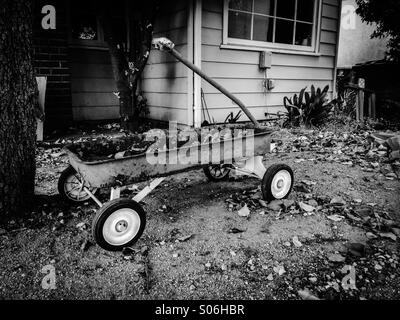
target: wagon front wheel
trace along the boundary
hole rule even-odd
[[[92,188],[85,183],[82,178],[72,166],[70,166],[65,170],[63,171],[59,179],[58,184],[58,189],[59,193],[63,199],[71,203],[79,203],[88,201],[90,198],[89,194],[84,190],[85,187],[89,189],[92,194],[94,194],[97,192],[97,188]]]
[[[278,164],[272,166],[268,168],[263,178],[262,183],[262,192],[264,200],[269,201],[277,200],[281,200],[287,198],[290,194],[292,190],[294,182],[294,175],[292,169],[288,166],[284,164]]]
[[[141,205],[134,201],[129,199],[116,199],[104,205],[98,212],[93,221],[92,230],[94,239],[99,246],[108,251],[120,251],[127,247],[131,246],[137,242],[143,233],[146,225],[146,214]]]

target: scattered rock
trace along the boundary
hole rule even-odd
[[[318,279],[317,277],[313,277],[309,278],[309,281],[313,283],[315,283],[319,280]]]
[[[378,234],[381,236],[379,237],[390,239],[394,241],[397,241],[397,236],[394,234],[390,232],[386,232],[388,233],[382,233]]]
[[[140,251],[142,256],[147,256],[149,251],[149,248],[147,246],[143,246]]]
[[[250,211],[247,205],[248,204],[244,205],[238,212],[238,215],[241,217],[249,217],[250,215]]]
[[[400,237],[400,228],[391,228],[391,231],[398,237]]]
[[[377,239],[378,238],[375,234],[371,232],[367,232],[366,235],[369,239]]]
[[[192,234],[190,235],[181,237],[176,240],[179,242],[185,242],[193,238],[195,236]]]
[[[318,202],[316,200],[312,199],[308,201],[308,204],[314,207],[318,207]]]
[[[292,242],[293,240],[293,243],[297,248],[302,247],[302,244],[299,240],[297,236],[294,236]]]
[[[284,267],[285,266],[277,266],[273,268],[274,272],[278,274],[280,276],[281,276],[286,273],[286,271]]]
[[[309,205],[302,202],[299,202],[299,207],[304,211],[308,213],[314,212],[317,209],[314,207]]]
[[[246,230],[237,228],[230,228],[232,229],[228,230],[228,233],[231,234],[237,234],[246,232]]]
[[[272,210],[273,211],[280,211],[282,209],[283,201],[279,200],[273,200],[275,201],[271,201],[268,205],[268,209]]]
[[[265,201],[260,199],[261,200],[258,200],[259,203],[262,207],[267,208],[268,207],[268,203]]]
[[[86,229],[87,226],[85,222],[81,222],[80,224],[79,222],[76,226],[76,228],[81,229]]]
[[[115,154],[114,159],[121,159],[125,157],[125,150],[124,152],[120,152]]]
[[[332,221],[336,222],[340,222],[344,220],[345,217],[335,214],[335,215],[328,216],[327,218]]]
[[[385,177],[389,180],[393,180],[397,179],[397,175],[393,172],[392,173],[388,173]]]
[[[383,267],[379,264],[375,264],[374,269],[375,267],[375,270],[379,271],[383,269]]]
[[[329,261],[337,263],[341,263],[345,261],[346,259],[342,255],[338,254],[333,254],[328,257]]]
[[[174,257],[172,258],[176,258],[174,259],[179,258],[179,254],[178,253],[174,253],[172,256]]]
[[[345,206],[346,204],[346,203],[343,199],[339,197],[334,197],[336,198],[333,198],[330,202],[331,205],[336,206]]]
[[[268,281],[273,281],[274,279],[273,274],[272,273],[268,275],[267,278]]]

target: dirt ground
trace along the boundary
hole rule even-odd
[[[278,145],[278,153],[266,157],[266,165],[284,162],[293,168],[296,180],[295,189],[287,202],[268,204],[260,202],[260,180],[244,177],[233,177],[224,182],[208,182],[203,172],[199,170],[170,177],[143,202],[147,215],[147,226],[143,237],[129,252],[119,253],[106,252],[94,244],[90,234],[91,222],[97,208],[90,202],[80,206],[71,206],[62,202],[57,194],[57,181],[60,174],[68,165],[68,160],[58,147],[46,146],[39,147],[36,189],[38,203],[29,218],[1,227],[0,238],[0,299],[252,299],[400,299],[399,255],[400,185],[397,168],[386,163],[386,157],[380,155],[377,160],[367,158],[367,144],[362,142],[363,133],[348,137],[329,135],[327,139],[324,132],[283,132],[276,140],[285,142]],[[42,280],[46,275],[46,266],[55,267],[55,289],[47,290],[42,287]],[[251,216],[243,217],[238,214],[238,207],[245,204],[250,208]],[[105,189],[101,197],[105,201],[108,195]]]

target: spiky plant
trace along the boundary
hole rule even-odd
[[[316,89],[312,84],[310,93],[306,91],[307,87],[300,91],[299,95],[295,94],[292,98],[284,97],[284,103],[287,113],[288,118],[285,125],[299,126],[304,125],[308,127],[314,126],[318,126],[328,119],[333,107],[332,103],[326,101],[329,88],[329,84],[322,90],[319,88]]]

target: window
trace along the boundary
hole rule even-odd
[[[96,46],[101,47],[106,45],[104,37],[104,33],[102,29],[99,17],[98,8],[99,4],[94,0],[88,0],[84,1],[78,0],[72,0],[70,3],[69,17],[71,30],[70,37],[72,43],[77,45],[86,46]],[[116,35],[119,37],[118,42],[127,43],[127,28],[126,5],[125,0],[114,0],[112,8],[112,26],[116,31]]]
[[[259,46],[275,48],[311,51],[315,50],[315,44],[317,25],[317,0],[226,0],[225,8],[226,28],[224,36],[228,44],[237,44]]]

